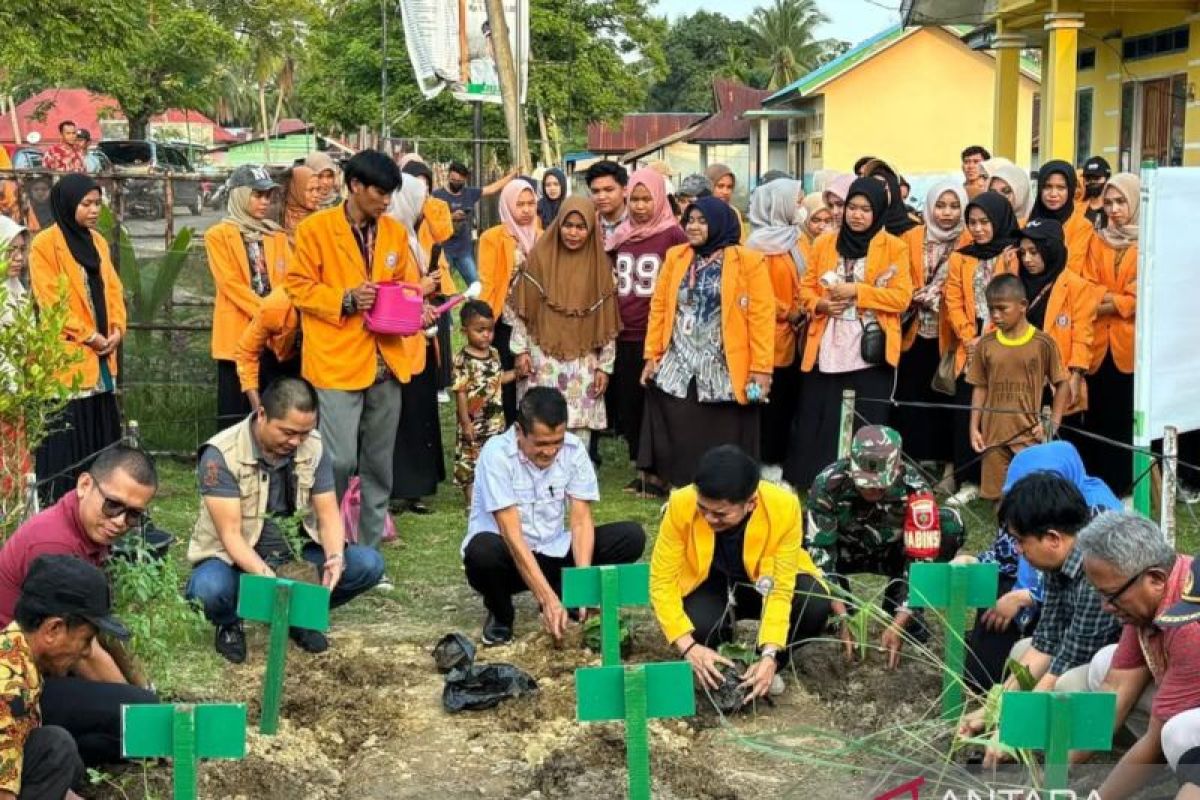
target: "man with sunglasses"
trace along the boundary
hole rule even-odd
[[[883,633],[882,645],[888,654],[889,669],[897,667],[905,631],[920,636],[925,632],[921,618],[907,608],[909,565],[916,560],[949,561],[963,544],[965,529],[956,509],[938,509],[927,481],[915,468],[904,463],[900,434],[888,426],[871,425],[860,428],[853,439],[849,458],[836,460],[815,477],[808,496],[809,512],[804,544],[817,566],[848,592],[848,576],[859,572],[889,577],[882,608],[893,620]],[[853,653],[853,641],[844,604],[836,602],[833,609],[847,653]]]
[[[1071,692],[1085,689],[1089,661],[1105,646],[1118,640],[1120,625],[1084,572],[1084,556],[1077,540],[1079,533],[1092,519],[1091,509],[1077,487],[1071,481],[1049,471],[1038,471],[1019,479],[1004,496],[998,511],[999,520],[1015,538],[1020,552],[1031,566],[1045,573],[1045,595],[1040,619],[1032,637],[1019,640],[1009,653],[1009,659],[1024,665],[1037,683],[1034,691]],[[965,717],[959,732],[967,736],[978,734],[985,726],[983,709]],[[983,764],[989,768],[1001,758],[999,749],[989,749]],[[1005,684],[1006,691],[1019,689],[1017,677],[1010,677]]]
[[[144,451],[120,444],[100,453],[77,481],[76,489],[22,525],[0,549],[0,627],[12,622],[21,590],[33,562],[42,555],[72,556],[100,568],[108,561],[112,545],[141,522],[159,484],[154,464]],[[64,727],[75,737],[81,755],[89,767],[120,762],[120,709],[123,704],[158,702],[154,692],[131,684],[103,641],[98,641],[72,669],[70,675],[47,679],[41,704],[44,724]]]
[[[1077,544],[1085,574],[1102,599],[1104,609],[1124,623],[1119,642],[1099,650],[1086,670],[1086,685],[1079,689],[1117,693],[1116,729],[1126,728],[1140,738],[1124,755],[1098,790],[1103,800],[1121,800],[1152,781],[1164,762],[1174,771],[1182,787],[1178,800],[1200,798],[1200,563],[1191,556],[1178,555],[1153,522],[1133,513],[1109,512],[1098,517],[1080,533]]]

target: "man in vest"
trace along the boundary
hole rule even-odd
[[[202,503],[187,555],[194,568],[186,589],[187,597],[201,601],[207,618],[216,626],[216,650],[229,661],[242,664],[246,656],[245,635],[236,612],[240,573],[273,576],[279,567],[300,557],[314,565],[322,584],[331,590],[331,608],[341,605],[377,584],[384,571],[383,558],[374,548],[347,544],[335,492],[331,458],[316,430],[318,403],[316,391],[306,380],[282,377],[264,391],[261,405],[250,417],[212,437],[199,451],[198,479]],[[304,651],[323,652],[329,644],[320,632],[292,628],[291,637]]]

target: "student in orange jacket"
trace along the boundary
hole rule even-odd
[[[896,397],[900,401],[927,405],[899,406],[894,413],[894,426],[902,435],[906,454],[919,461],[934,461],[947,465],[942,478],[953,480],[953,446],[946,432],[953,428],[953,413],[948,409],[931,407],[948,403],[948,398],[931,387],[941,359],[939,342],[940,320],[944,312],[945,288],[949,273],[949,263],[954,250],[966,243],[965,209],[968,202],[967,193],[961,182],[947,178],[931,187],[925,198],[925,223],[915,228],[918,246],[909,252],[914,293],[912,303],[903,318],[903,353],[897,375]]]
[[[316,387],[320,402],[320,433],[332,459],[338,496],[343,496],[350,478],[356,471],[361,478],[362,500],[360,544],[379,547],[392,483],[392,454],[401,408],[401,385],[424,368],[426,338],[420,333],[409,336],[373,333],[365,324],[364,313],[374,308],[380,283],[420,283],[420,275],[404,226],[385,214],[393,191],[401,184],[401,174],[395,163],[383,153],[366,149],[346,163],[345,174],[349,195],[343,204],[314,214],[299,225],[296,250],[288,269],[285,286],[301,316],[303,338],[302,375]],[[433,321],[432,309],[425,305],[422,316],[425,327]],[[390,589],[386,576],[380,585]]]
[[[669,249],[652,299],[645,346],[646,364],[641,378],[648,391],[637,466],[675,487],[690,484],[699,457],[717,444],[736,444],[754,457],[758,456],[760,432],[758,400],[768,399],[775,356],[774,339],[776,301],[763,255],[739,245],[740,225],[730,206],[715,197],[698,198],[686,211],[688,244]]]
[[[428,165],[417,156],[406,162],[402,159],[401,170],[403,175],[416,177],[424,183],[426,190],[426,198],[422,206],[416,231],[421,250],[426,260],[428,274],[437,277],[439,285],[435,295],[439,301],[458,292],[449,262],[442,252],[442,246],[454,236],[454,225],[450,208],[447,202],[433,195],[433,175]],[[439,390],[445,390],[452,382],[452,368],[451,313],[440,316],[437,325],[438,329],[432,361],[436,364]],[[444,403],[448,398],[441,398]]]
[[[479,276],[482,287],[481,299],[490,305],[496,320],[493,345],[500,355],[502,368],[506,371],[514,368],[515,360],[511,350],[512,323],[513,313],[509,307],[509,299],[516,272],[522,268],[539,234],[536,219],[537,199],[533,190],[524,180],[515,180],[505,185],[500,194],[499,211],[501,223],[488,229],[479,238],[478,256]],[[510,424],[516,419],[516,389],[514,383],[504,385],[502,394],[506,423]]]
[[[249,401],[243,393],[237,373],[236,358],[238,340],[273,287],[282,283],[290,254],[287,234],[267,216],[277,184],[263,167],[244,165],[235,170],[229,180],[230,188],[226,218],[208,230],[204,238],[209,268],[213,276],[215,291],[212,331],[212,355],[217,363],[217,416],[220,429],[234,424],[251,412]],[[263,384],[268,384],[280,372],[272,354],[265,353],[262,360]]]
[[[905,243],[883,229],[889,205],[887,184],[873,177],[855,179],[848,192],[844,223],[836,234],[826,234],[815,243],[813,257],[801,282],[801,306],[811,315],[800,368],[807,374],[801,388],[799,408],[783,476],[794,486],[809,486],[818,472],[836,459],[841,397],[844,389],[855,389],[858,398],[857,413],[872,423],[886,424],[890,416],[889,405],[875,400],[887,400],[892,395],[901,346],[900,314],[909,307],[912,291],[909,258]]]
[[[100,187],[88,176],[79,173],[63,176],[51,191],[50,200],[57,223],[35,236],[30,253],[30,279],[33,296],[40,307],[66,306],[67,316],[63,333],[67,348],[79,361],[58,377],[74,394],[55,421],[54,431],[40,444],[35,457],[37,474],[43,479],[55,478],[40,491],[43,505],[52,504],[75,486],[81,462],[120,439],[121,423],[115,392],[119,361],[117,352],[126,331],[126,312],[121,281],[110,260],[108,243],[95,230],[101,207]]]
[[[825,201],[824,193],[814,192],[804,196],[801,206],[804,220],[801,226],[801,233],[798,244],[802,256],[806,265],[811,259],[815,241],[822,235],[835,227],[832,213]]]
[[[803,188],[799,181],[781,178],[758,187],[750,197],[749,218],[753,228],[745,247],[764,254],[775,297],[774,358],[771,401],[761,413],[761,462],[767,465],[781,465],[786,458],[788,441],[799,398],[800,372],[796,365],[797,339],[796,330],[803,317],[800,307],[800,278],[807,266],[801,251],[801,227],[804,221],[799,203],[803,195]]]
[[[249,324],[239,337],[235,354],[235,361],[241,389],[246,395],[252,409],[257,410],[261,404],[261,391],[267,387],[261,379],[261,365],[263,353],[269,351],[280,366],[280,370],[272,379],[285,376],[298,377],[300,366],[297,347],[297,334],[299,330],[299,316],[282,286],[278,286],[265,298]]]
[[[1052,219],[1058,222],[1063,230],[1067,256],[1066,268],[1077,275],[1081,274],[1091,239],[1095,228],[1085,215],[1086,204],[1075,201],[1079,185],[1076,171],[1067,161],[1053,160],[1039,167],[1036,198],[1029,220]]]
[[[1088,408],[1088,394],[1084,376],[1090,366],[1092,358],[1093,324],[1100,295],[1092,284],[1067,267],[1067,253],[1063,227],[1053,218],[1041,218],[1030,221],[1022,231],[1018,252],[1020,266],[1018,274],[1028,295],[1027,320],[1055,342],[1061,362],[1071,375],[1065,387],[1068,397],[1064,410],[1064,423],[1077,427],[1081,424],[1077,415]]]
[[[1019,239],[1020,230],[1010,201],[998,192],[985,191],[974,198],[966,207],[966,226],[972,242],[955,251],[950,257],[940,322],[939,344],[941,354],[954,353],[953,373],[956,391],[953,404],[969,407],[973,390],[964,377],[967,362],[983,334],[989,330],[990,324],[984,289],[996,274],[1017,272],[1018,267],[1016,249]],[[956,411],[952,438],[958,493],[949,500],[953,504],[963,504],[978,496],[980,473],[979,461],[970,445],[969,411]]]
[[[1106,227],[1098,230],[1090,242],[1082,273],[1101,292],[1095,321],[1088,381],[1095,400],[1085,414],[1083,429],[1128,444],[1132,444],[1135,349],[1135,328],[1137,309],[1138,242],[1140,225],[1140,179],[1131,173],[1119,173],[1109,179],[1103,193]],[[1121,496],[1129,491],[1133,479],[1131,459],[1122,454],[1117,455],[1112,447],[1086,437],[1072,438],[1092,473],[1101,478]]]

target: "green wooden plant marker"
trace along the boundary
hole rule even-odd
[[[242,704],[212,704],[202,705],[180,704],[122,705],[122,754],[124,758],[171,758],[173,763],[173,797],[177,800],[194,800],[197,796],[197,767],[200,759],[243,759],[246,753],[246,707]]]
[[[1045,751],[1045,777],[1043,789],[1052,792],[1068,789],[1068,756],[1071,749],[1107,751],[1111,748],[1117,696],[1112,693],[1004,692],[1002,699],[999,734],[1001,743],[1014,748],[1038,749]]]
[[[942,714],[944,720],[956,720],[964,706],[962,679],[965,663],[965,635],[968,608],[989,608],[996,600],[998,581],[998,564],[978,564],[962,565],[923,562],[913,564],[910,569],[910,606],[943,610],[945,635],[945,665],[943,671]]]
[[[645,605],[649,604],[649,565],[645,563],[564,569],[562,574],[563,602],[567,608],[600,606],[601,612],[601,636],[602,664],[607,667],[620,665],[619,610],[621,606]]]
[[[695,701],[692,668],[686,661],[626,666],[603,666],[576,670],[577,718],[580,722],[624,720],[626,733],[628,786],[628,800],[650,800],[651,785],[648,740],[648,719],[691,716],[695,714]]]
[[[326,631],[329,626],[329,590],[320,585],[258,575],[242,574],[240,581],[238,613],[243,619],[270,624],[270,636],[259,729],[262,734],[272,735],[277,732],[282,695],[289,627]]]

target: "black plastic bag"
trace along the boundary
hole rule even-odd
[[[476,651],[474,644],[461,633],[451,633],[443,637],[433,648],[432,654],[439,672],[444,674],[456,670],[468,669],[474,662]]]
[[[482,710],[492,708],[503,700],[525,696],[537,691],[537,683],[529,674],[510,664],[500,664],[473,665],[465,669],[457,669],[447,674],[442,700],[446,710],[453,713],[465,710]]]

